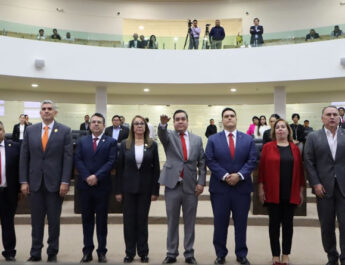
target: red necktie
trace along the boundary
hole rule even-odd
[[[96,151],[97,147],[97,142],[98,138],[94,138],[93,141],[93,147],[94,153]]]
[[[235,151],[235,147],[233,138],[233,134],[231,132],[229,135],[229,146],[232,160],[234,157]]]
[[[187,159],[187,149],[186,142],[184,137],[184,133],[180,133],[180,137],[182,145],[183,154],[184,160],[185,162]],[[184,175],[184,171],[182,169],[180,176],[182,179]]]

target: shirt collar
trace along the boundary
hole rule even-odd
[[[44,127],[47,126],[48,126],[49,129],[52,129],[54,125],[54,120],[48,125],[46,125],[43,121],[42,124],[42,129],[46,128]]]
[[[189,135],[188,131],[186,131],[183,133],[185,134],[183,135],[188,137]],[[179,134],[181,133],[177,132],[178,135],[181,135]]]
[[[97,137],[99,139],[97,140],[101,139],[104,133],[103,133]],[[95,137],[93,133],[92,135],[92,139],[95,139],[96,137],[96,135]]]
[[[333,138],[333,136],[332,132],[325,127],[324,128],[326,135],[327,136],[332,136]],[[338,129],[338,127],[337,127],[334,137],[334,139],[337,135]]]
[[[233,137],[236,138],[237,134],[237,129],[235,129],[232,133]],[[229,131],[225,129],[224,130],[226,137],[229,137],[230,131]]]
[[[113,129],[115,130],[119,129],[117,130],[121,129],[121,125],[117,126],[119,127],[114,127],[113,125]]]

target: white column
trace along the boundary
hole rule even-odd
[[[105,120],[107,120],[106,116],[107,112],[107,88],[105,87],[97,87],[96,90],[95,98],[96,104],[96,112],[103,114],[105,118]]]
[[[274,112],[278,114],[283,118],[285,119],[286,117],[286,95],[285,86],[277,86],[275,87],[274,88]]]

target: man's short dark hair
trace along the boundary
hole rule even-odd
[[[237,116],[237,113],[236,112],[233,108],[227,107],[223,109],[221,117],[223,118],[223,116],[224,112],[229,111],[231,111],[235,113],[235,116]]]
[[[341,110],[345,111],[345,108],[344,107],[340,107],[339,106],[338,111]]]
[[[292,119],[294,119],[294,117],[297,117],[299,121],[300,117],[301,116],[297,113],[293,113],[292,115]]]
[[[114,115],[112,118],[112,122],[114,119],[115,118],[119,118],[121,121],[121,117],[118,115]]]
[[[83,117],[89,117],[89,115],[87,114]]]
[[[184,113],[186,117],[187,121],[188,119],[188,115],[186,111],[184,110],[178,109],[180,110],[176,110],[173,115],[173,120],[175,120],[175,118],[176,114],[180,113]]]
[[[146,122],[148,123],[149,122],[149,118],[145,118]]]
[[[304,120],[304,123],[308,122],[309,124],[309,120]]]
[[[194,22],[198,22],[195,18],[193,21]]]
[[[91,116],[91,120],[94,116],[101,118],[102,118],[103,122],[104,125],[105,123],[105,117],[100,113],[95,113]]]
[[[21,114],[20,113],[19,118],[23,116],[25,119],[25,114]]]
[[[210,123],[212,121],[214,121],[214,119],[210,119]]]
[[[280,115],[275,113],[271,115],[270,118],[275,117],[273,118],[280,119]]]
[[[44,32],[44,29],[39,29],[39,32],[43,32],[42,31]]]

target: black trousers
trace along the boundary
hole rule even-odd
[[[4,250],[1,254],[5,257],[14,256],[16,255],[15,245],[16,247],[16,239],[14,223],[14,217],[17,205],[12,203],[9,198],[10,194],[7,188],[5,188],[0,191],[0,217],[1,221],[2,239]]]
[[[269,231],[270,241],[272,256],[280,256],[281,251],[280,246],[279,237],[280,239],[280,226],[282,223],[282,250],[283,248],[282,255],[289,255],[291,251],[292,240],[293,232],[293,218],[296,205],[291,204],[288,202],[282,202],[278,204],[271,203],[267,204],[269,216]]]
[[[98,247],[97,251],[98,255],[102,254],[106,254],[107,250],[106,246],[107,240],[107,221],[108,215],[109,193],[108,191],[103,191],[96,188],[91,188],[87,190],[80,190],[81,208],[82,215],[83,233],[84,237],[83,242],[84,242],[83,253],[84,255],[93,253],[94,248],[93,237],[94,233],[95,221],[95,215],[96,217],[96,230],[98,243]]]
[[[148,216],[151,203],[151,194],[143,193],[145,194],[135,194],[125,193],[123,200],[123,214],[124,230],[124,234],[126,249],[126,255],[130,257],[135,257],[136,251],[140,257],[147,256],[149,252],[148,241]]]

